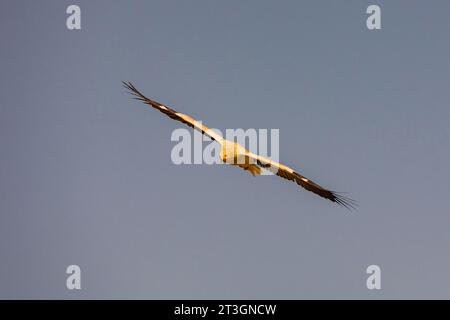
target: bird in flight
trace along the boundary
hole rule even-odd
[[[220,134],[204,125],[200,122],[185,114],[176,111],[165,105],[150,99],[142,94],[131,82],[122,82],[125,88],[128,89],[135,99],[139,100],[163,113],[172,119],[179,121],[201,132],[220,144],[221,148],[220,155],[220,159],[225,163],[237,166],[249,172],[253,175],[260,175],[263,169],[268,170],[277,175],[287,180],[294,181],[303,188],[333,202],[350,209],[354,209],[356,205],[355,201],[337,192],[328,190],[293,170],[292,168],[267,158],[251,152],[236,142],[224,139]]]

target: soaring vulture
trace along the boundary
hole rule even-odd
[[[331,201],[350,209],[355,208],[356,204],[354,200],[348,198],[337,192],[325,189],[311,180],[296,172],[292,168],[267,158],[251,152],[236,142],[224,139],[220,134],[187,115],[180,113],[165,105],[150,99],[142,94],[131,82],[123,82],[124,87],[137,99],[167,115],[169,117],[198,130],[220,144],[221,146],[220,158],[225,163],[238,166],[249,172],[253,175],[260,175],[262,169],[266,169],[279,176],[288,180],[294,181],[303,188]]]

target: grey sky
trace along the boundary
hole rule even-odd
[[[450,89],[450,1],[318,1],[0,1],[0,238],[0,298],[363,298],[450,298]],[[361,204],[353,214],[278,177],[257,177],[228,166],[173,165],[170,159],[172,129],[183,126],[130,99],[120,84],[128,79],[149,96],[218,128],[280,128],[280,160],[327,187],[346,192]],[[378,4],[382,10],[382,31],[368,31],[365,25],[367,5]],[[65,268],[72,263],[82,268],[82,291],[67,291]],[[79,3],[82,11],[82,31],[66,30],[66,6]],[[382,290],[369,291],[365,286],[367,265],[378,264],[382,271]]]

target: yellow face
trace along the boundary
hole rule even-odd
[[[238,164],[236,165],[248,163],[249,162],[244,159],[248,158],[246,156],[248,152],[245,148],[240,145],[239,144],[229,140],[224,140],[222,144],[220,155],[221,160],[225,163],[230,164]]]
[[[238,145],[232,141],[228,140],[224,140],[222,144],[221,150],[220,157],[222,161],[229,164],[233,164],[237,156],[238,152]]]
[[[221,150],[220,155],[221,160],[225,163],[227,163],[227,158],[230,162],[234,157],[234,144],[233,142],[228,140],[224,140],[221,146]]]

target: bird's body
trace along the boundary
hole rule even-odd
[[[238,143],[229,140],[223,139],[221,142],[221,151],[219,157],[224,163],[232,165],[237,166],[245,170],[250,172],[253,176],[261,174],[261,168],[257,166],[255,157],[251,157],[252,153],[244,147]]]
[[[233,141],[228,140],[224,138],[217,132],[209,128],[201,122],[194,119],[186,114],[180,113],[160,103],[148,98],[141,93],[129,82],[123,82],[124,85],[135,98],[149,105],[172,118],[198,130],[212,139],[221,145],[219,157],[224,163],[239,167],[249,172],[254,176],[262,174],[262,170],[268,170],[277,175],[288,180],[294,181],[307,190],[350,209],[355,207],[355,203],[353,200],[343,196],[336,192],[328,190],[294,171],[292,168],[257,154],[251,152],[241,145]]]

